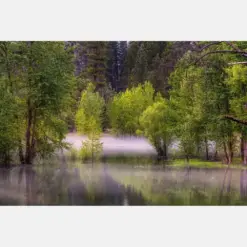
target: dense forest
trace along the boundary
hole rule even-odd
[[[193,157],[199,157],[208,160],[218,160],[231,165],[235,156],[241,156],[243,164],[247,165],[247,60],[247,42],[177,42],[117,41],[94,42],[90,41],[76,42],[23,42],[15,42],[0,42],[0,161],[4,166],[14,163],[33,164],[36,157],[47,157],[59,149],[69,148],[64,139],[68,131],[76,131],[88,136],[88,141],[84,143],[81,153],[92,149],[92,158],[100,153],[101,145],[99,139],[102,132],[108,131],[116,135],[138,135],[145,136],[155,148],[159,159],[169,159],[172,154],[169,151],[169,145],[175,141],[179,143],[180,154],[188,160]]]

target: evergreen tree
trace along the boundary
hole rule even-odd
[[[112,89],[116,91],[119,83],[119,70],[118,51],[118,42],[114,41],[112,42],[108,42],[107,53],[107,62],[106,75],[106,79],[107,83],[109,83]]]
[[[127,82],[126,84],[127,76],[125,72],[125,67],[127,64],[127,41],[121,41],[119,42],[118,43],[118,65],[119,83],[116,89],[117,92],[127,88]]]
[[[132,71],[134,69],[136,61],[137,54],[141,44],[141,42],[130,41],[128,45],[127,50],[125,65],[124,72],[123,71],[124,77],[124,84],[129,86],[131,79],[130,80]]]
[[[86,69],[87,63],[87,58],[85,50],[85,42],[70,42],[73,47],[75,47],[74,51],[75,61],[75,75],[78,76],[79,76],[82,71]]]
[[[82,53],[85,57],[85,67],[81,72],[81,77],[90,81],[93,82],[96,87],[96,90],[99,90],[106,86],[106,69],[107,55],[106,57],[107,51],[107,42],[101,42],[92,41],[90,42],[83,42],[82,51]]]
[[[114,41],[112,42],[108,42],[107,62],[106,77],[107,82],[108,82],[113,90],[117,92],[123,88],[127,88],[124,85],[124,72],[125,60],[127,52],[127,43],[126,41],[122,41],[118,42]]]
[[[156,92],[164,92],[165,84],[164,86],[164,81],[162,76],[161,59],[159,54],[157,54],[154,58],[152,62],[150,72],[149,70],[148,77],[149,81],[151,82]]]
[[[130,81],[132,85],[136,85],[139,83],[144,83],[144,82],[147,78],[148,68],[148,64],[147,53],[144,42],[142,43],[138,51],[136,58],[135,65],[131,73],[131,76]]]

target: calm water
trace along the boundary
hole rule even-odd
[[[11,169],[0,169],[0,204],[3,205],[247,205],[247,171],[234,169],[230,170],[218,169],[183,169],[163,167],[145,167],[125,165],[88,165],[82,164],[74,162],[74,163],[53,167],[50,165],[35,167],[15,167]]]

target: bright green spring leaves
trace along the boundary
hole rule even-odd
[[[143,135],[149,139],[160,155],[162,155],[165,147],[171,138],[170,129],[169,131],[170,122],[169,117],[168,102],[165,101],[160,94],[155,95],[154,90],[150,82],[146,82],[142,85],[140,84],[137,86],[126,90],[126,91],[115,96],[109,106],[109,114],[110,122],[114,132],[118,134],[139,135]]]
[[[228,77],[226,81],[230,89],[231,95],[232,96],[230,102],[231,109],[234,114],[242,119],[246,119],[247,115],[247,67],[244,65],[235,65],[225,70],[227,71]]]
[[[110,121],[111,126],[114,132],[118,134],[124,134],[135,135],[137,130],[139,129],[139,118],[143,111],[154,102],[154,90],[152,86],[148,81],[143,85],[139,84],[138,86],[128,89],[124,92],[116,95],[113,99],[109,106],[108,110]]]
[[[91,158],[93,162],[99,156],[102,151],[102,143],[100,143],[100,135],[102,131],[102,123],[103,119],[102,116],[104,108],[104,99],[100,96],[98,92],[94,92],[95,86],[91,83],[89,83],[85,91],[82,92],[81,98],[76,116],[76,127],[79,132],[88,136],[88,140],[84,141],[80,152],[82,158]]]
[[[191,156],[194,152],[197,145],[203,140],[201,134],[202,133],[206,133],[205,130],[204,115],[206,111],[203,104],[204,100],[203,91],[201,85],[203,77],[203,72],[201,68],[191,67],[185,70],[182,65],[174,71],[170,77],[169,83],[172,85],[172,89],[170,92],[170,101],[171,111],[174,115],[173,120],[173,135],[180,141],[181,149],[187,157]]]
[[[157,150],[159,155],[164,156],[168,155],[167,154],[166,145],[170,143],[172,136],[172,113],[171,113],[169,108],[168,101],[164,99],[160,98],[146,109],[141,115],[139,120],[140,124],[140,131],[144,136],[148,138],[148,139],[156,149]]]
[[[80,133],[84,134],[89,135],[92,133],[101,133],[102,129],[102,116],[104,105],[104,99],[100,96],[98,92],[94,92],[95,88],[95,86],[91,83],[89,83],[85,91],[82,92],[81,98],[79,104],[78,110],[76,114],[76,123],[77,129]]]

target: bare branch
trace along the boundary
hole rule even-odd
[[[242,56],[247,57],[247,52],[241,51],[225,50],[219,50],[215,51],[212,51],[207,53],[203,55],[198,59],[194,62],[196,63],[205,57],[211,54],[222,53],[229,53],[238,54]]]
[[[228,65],[232,65],[241,64],[247,64],[247,61],[242,61],[244,62],[234,62],[228,63]]]
[[[242,50],[241,50],[235,45],[231,42],[227,41],[224,42],[226,43],[230,46],[235,50],[239,52],[246,52]]]
[[[238,123],[243,125],[247,125],[247,120],[244,120],[238,119],[230,115],[227,115],[223,117],[225,118]]]
[[[213,45],[219,44],[223,42],[221,41],[214,41],[216,42],[212,42],[202,47],[198,46],[197,45],[195,42],[192,43],[196,45],[194,46],[197,46],[197,49],[194,49],[194,51],[199,52],[201,52],[205,49]]]

